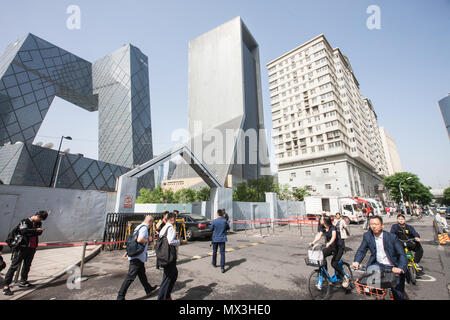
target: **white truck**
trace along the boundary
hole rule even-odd
[[[374,210],[375,214],[381,216],[385,213],[384,209],[380,201],[376,200],[372,198],[360,198],[367,201]]]
[[[346,197],[342,198],[338,197],[328,197],[312,196],[310,197],[306,197],[304,198],[306,214],[308,216],[317,216],[324,212],[329,212],[330,216],[334,216],[336,212],[340,212],[342,216],[347,217],[351,222],[356,223],[361,223],[364,219],[363,217],[361,204],[354,200]]]

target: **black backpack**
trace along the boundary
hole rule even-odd
[[[126,243],[126,251],[128,256],[130,257],[134,257],[140,255],[145,249],[145,245],[137,242],[138,237],[139,233],[139,229],[144,226],[143,224],[140,228],[136,229],[132,235],[127,236]]]
[[[154,250],[155,250],[157,260],[156,264],[157,268],[161,267],[165,267],[177,260],[176,253],[176,248],[173,246],[169,245],[166,235],[164,235],[156,240],[155,246]]]
[[[19,230],[20,224],[11,230],[7,237],[6,241],[5,241],[10,248],[13,249],[17,248],[21,243],[23,239],[23,235],[20,234]]]

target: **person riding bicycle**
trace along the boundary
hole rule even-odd
[[[313,242],[309,243],[310,247],[311,246],[318,242],[324,235],[326,240],[326,247],[322,250],[323,252],[325,267],[327,270],[326,258],[332,254],[331,266],[332,265],[336,272],[336,276],[341,279],[344,278],[342,273],[338,265],[339,260],[341,259],[344,252],[344,243],[336,227],[332,224],[331,217],[327,216],[323,216],[323,228],[317,234]],[[346,277],[343,281],[347,281]]]
[[[371,255],[367,264],[369,266],[374,265],[378,265],[381,270],[390,270],[395,274],[399,275],[396,287],[391,289],[396,300],[405,300],[405,294],[404,290],[405,286],[405,277],[407,270],[407,258],[403,247],[395,234],[384,231],[383,219],[379,216],[372,216],[370,220],[370,230],[364,234],[362,242],[355,255],[353,265],[354,269],[358,269],[368,250],[370,250]]]
[[[402,214],[397,214],[397,224],[392,225],[390,232],[395,234],[399,240],[404,241],[411,240],[409,239],[415,240],[407,242],[407,246],[408,250],[415,252],[414,261],[416,265],[421,273],[424,269],[418,265],[423,256],[424,250],[420,243],[420,236],[412,226],[406,224],[405,216]]]

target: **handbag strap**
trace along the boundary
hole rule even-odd
[[[140,228],[136,228],[133,233],[133,235],[138,234],[139,230],[144,226],[146,225],[143,224],[138,227]]]

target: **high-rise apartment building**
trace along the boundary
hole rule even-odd
[[[332,48],[323,34],[288,52],[268,63],[269,82],[272,111],[273,131],[272,136],[278,168],[279,182],[283,184],[287,183],[293,188],[311,185],[317,194],[325,196],[363,196],[378,197],[382,176],[386,175],[386,163],[378,129],[377,117],[371,102],[361,95],[358,82],[348,59],[339,48]]]
[[[403,171],[402,168],[398,151],[397,146],[394,140],[387,132],[384,127],[380,127],[379,130],[382,143],[387,166],[387,176]]]

